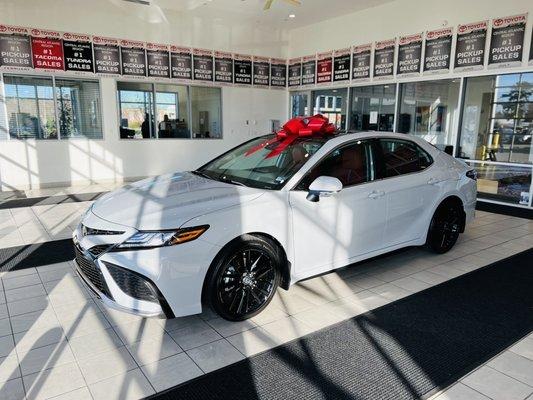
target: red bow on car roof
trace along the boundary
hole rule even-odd
[[[299,137],[308,137],[316,135],[333,135],[336,131],[336,127],[325,117],[319,114],[317,114],[311,117],[295,117],[288,121],[283,125],[282,129],[277,132],[275,138],[268,140],[249,150],[246,154],[246,157],[265,147],[276,142],[280,142],[265,158],[269,158],[277,156]]]

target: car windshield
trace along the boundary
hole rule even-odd
[[[264,189],[279,190],[327,140],[321,137],[299,138],[293,141],[281,139],[277,139],[275,135],[268,135],[247,142],[233,149],[205,165],[195,172],[209,178],[235,184]]]

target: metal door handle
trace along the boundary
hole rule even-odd
[[[375,191],[370,192],[368,196],[368,197],[372,199],[376,199],[383,196],[386,193],[382,191],[378,191],[374,190]]]

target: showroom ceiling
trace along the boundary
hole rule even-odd
[[[170,10],[188,14],[192,16],[213,17],[232,19],[239,18],[255,18],[257,22],[263,25],[271,25],[277,27],[295,28],[311,24],[323,20],[377,6],[394,1],[395,0],[299,0],[301,5],[294,5],[295,1],[279,0],[274,0],[268,10],[264,10],[265,0],[121,0],[124,5],[137,8],[146,7],[163,11]],[[116,5],[118,0],[108,0]],[[295,18],[288,18],[292,13]]]

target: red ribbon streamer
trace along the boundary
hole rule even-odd
[[[269,158],[277,156],[299,137],[307,137],[317,135],[333,135],[336,131],[336,127],[325,117],[319,114],[309,117],[296,117],[286,122],[281,130],[276,133],[276,137],[266,141],[250,149],[245,155],[248,156],[269,145],[278,141],[281,142],[264,158]]]

